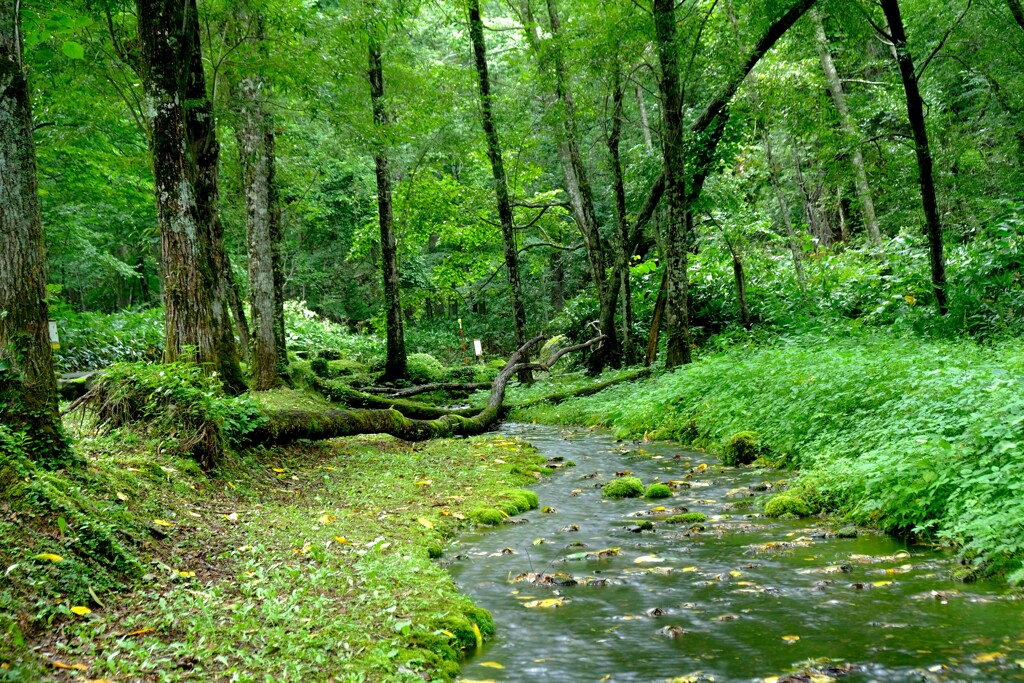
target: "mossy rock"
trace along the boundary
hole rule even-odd
[[[604,496],[611,498],[625,498],[638,497],[644,495],[644,488],[642,482],[638,477],[630,476],[625,476],[610,481],[603,485],[602,490]]]
[[[671,516],[665,519],[665,523],[672,524],[696,524],[705,522],[707,519],[707,515],[703,513],[693,512],[690,512]]]
[[[535,492],[523,489],[511,491],[505,495],[510,503],[514,504],[516,508],[516,512],[510,514],[515,514],[525,512],[539,507],[539,498]]]
[[[442,363],[430,354],[417,353],[408,355],[407,362],[407,378],[414,386],[441,382],[445,381],[447,373]]]
[[[725,466],[737,466],[749,464],[756,460],[761,451],[760,438],[754,431],[742,431],[734,434],[728,439],[723,450],[722,461]]]
[[[797,517],[805,517],[813,514],[807,503],[798,497],[784,494],[776,496],[766,503],[764,510],[767,517],[778,518],[788,515],[793,515]]]
[[[314,375],[323,379],[329,379],[329,365],[326,359],[318,357],[314,359],[310,362],[310,369]]]
[[[650,499],[660,499],[672,497],[672,490],[668,485],[661,483],[656,483],[649,486],[645,492],[644,497]]]
[[[336,349],[322,349],[317,352],[316,358],[325,360],[326,361],[336,361],[342,359],[342,354],[340,350]]]
[[[490,526],[497,526],[503,523],[507,516],[502,510],[493,508],[476,508],[469,512],[470,518],[479,524]]]

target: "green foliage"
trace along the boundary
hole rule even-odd
[[[381,339],[373,336],[353,334],[344,326],[329,320],[306,308],[304,302],[287,301],[285,305],[285,320],[288,348],[292,351],[314,355],[323,350],[334,350],[343,359],[367,363],[384,356],[384,345]]]
[[[736,466],[749,464],[757,458],[760,452],[759,437],[755,432],[747,431],[742,431],[734,434],[727,440],[722,450],[722,463],[727,466]]]
[[[650,499],[660,499],[672,497],[672,490],[667,484],[656,483],[649,486],[645,492],[644,497]]]
[[[630,476],[622,476],[605,483],[602,487],[603,495],[610,498],[626,498],[644,496],[644,488],[642,482],[638,477]]]
[[[119,362],[154,361],[162,358],[164,343],[164,324],[162,307],[143,310],[126,310],[115,314],[83,313],[78,314],[65,310],[55,312],[61,346],[54,354],[56,364],[64,371],[78,371],[98,369]]]
[[[766,516],[774,518],[790,515],[798,517],[805,517],[811,515],[811,509],[805,501],[798,497],[790,495],[783,494],[775,496],[768,501],[765,505],[764,511]]]
[[[729,435],[755,427],[761,444],[782,462],[800,468],[799,493],[814,509],[822,508],[892,532],[937,539],[959,546],[972,562],[989,570],[1007,570],[1014,581],[1024,581],[1024,533],[1016,522],[1024,513],[1013,472],[1024,465],[1020,434],[1024,411],[1019,385],[1024,381],[1024,352],[1019,341],[1010,340],[984,345],[968,341],[925,341],[917,337],[835,325],[828,335],[805,335],[779,339],[772,343],[735,343],[680,370],[647,381],[611,387],[596,396],[574,399],[552,408],[538,407],[519,412],[518,418],[611,426],[619,436],[637,438],[648,431],[706,448],[719,449]]]

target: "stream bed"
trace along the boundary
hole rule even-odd
[[[820,519],[780,520],[764,518],[752,504],[755,488],[778,492],[785,472],[722,467],[716,457],[682,450],[675,444],[622,442],[599,430],[506,423],[503,434],[531,442],[545,458],[576,462],[537,483],[542,509],[515,517],[516,523],[462,534],[446,553],[446,564],[462,590],[493,613],[498,630],[493,640],[463,665],[463,680],[511,682],[753,681],[806,682],[1024,681],[1024,603],[1000,582],[957,583],[950,577],[957,564],[952,554],[862,530],[855,538],[837,538],[834,527]],[[676,481],[671,499],[604,499],[600,486],[625,470],[649,483]],[[668,524],[663,520],[684,510],[707,514],[705,523]],[[654,523],[654,531],[638,529],[642,520]]]

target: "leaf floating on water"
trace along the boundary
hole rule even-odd
[[[742,576],[742,572],[733,570],[729,572],[730,576],[736,578]]]
[[[782,640],[786,642],[792,643],[800,640],[800,636],[794,635],[786,635],[782,636]]]
[[[711,682],[715,681],[715,678],[702,672],[696,672],[688,675],[671,679],[670,683],[692,683]]]
[[[640,564],[645,563],[655,563],[664,561],[663,559],[653,555],[645,555],[634,559],[634,563]]]
[[[556,598],[550,598],[531,601],[524,603],[524,607],[534,609],[550,609],[563,607],[566,604],[564,598],[560,597]]]
[[[487,662],[480,662],[480,666],[496,669],[505,669],[505,666],[497,662],[489,661]]]
[[[894,583],[890,580],[880,580],[882,581],[877,581],[873,582],[873,585],[877,587],[881,587],[888,586]]]
[[[1002,652],[991,652],[987,653],[981,654],[972,657],[971,661],[975,664],[989,663],[1002,660],[1006,658],[1006,654]]]
[[[708,466],[707,463],[702,463],[697,466],[694,469],[695,472],[704,472],[708,470]]]
[[[699,568],[695,566],[689,566],[691,567],[686,567],[681,570],[682,572],[686,573],[695,572],[699,571]]]

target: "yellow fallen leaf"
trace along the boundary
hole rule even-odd
[[[175,574],[184,577],[189,578],[197,576],[194,571],[179,570],[175,570]]]
[[[350,544],[351,542],[349,540],[342,536],[335,536],[334,539],[337,543],[344,545],[345,544]]]
[[[90,679],[83,682],[84,683],[114,683],[113,681],[106,679]]]
[[[144,628],[136,630],[125,635],[127,636],[135,636],[142,635],[153,632],[156,630],[150,627],[148,628]]]
[[[335,467],[327,466],[325,466],[324,469],[328,471],[335,471],[336,469]]]
[[[487,662],[480,662],[480,666],[497,669],[505,669],[504,665],[497,662],[489,661]]]
[[[739,571],[735,571],[735,570],[729,572],[730,576],[735,577],[733,578],[742,576],[742,573]]]
[[[175,526],[174,524],[161,519],[155,519],[151,521],[155,525],[165,527],[171,527]]]
[[[42,553],[35,556],[36,559],[49,561],[52,562],[59,562],[63,561],[63,557],[59,555],[51,553]]]
[[[976,664],[988,663],[1006,658],[1006,654],[1002,652],[990,652],[988,653],[980,654],[973,657],[971,661]]]
[[[689,566],[691,567],[686,567],[682,569],[682,572],[695,572],[699,571],[699,568],[695,566]]]
[[[311,549],[312,545],[311,543],[307,543],[301,548],[293,548],[292,551],[295,554],[305,554]]]
[[[777,676],[769,676],[771,677],[764,678],[762,682],[763,683],[778,683],[779,681],[779,677]]]
[[[524,607],[542,609],[548,609],[561,607],[565,605],[564,598],[559,597],[557,598],[551,598],[536,600],[524,603]]]
[[[334,522],[338,518],[332,514],[324,514],[318,519],[319,523],[326,525]]]
[[[663,562],[662,558],[652,555],[645,555],[639,557],[634,560],[634,563],[640,564],[641,563],[646,563]]]
[[[703,472],[707,470],[709,466],[705,463],[701,463],[695,468],[693,469],[697,472]]]
[[[59,661],[55,661],[51,664],[56,668],[66,670],[70,670],[87,671],[89,667],[86,665],[80,663],[72,664],[67,664],[63,662]]]
[[[651,508],[650,512],[661,512],[666,511],[666,507],[664,506],[658,506]]]
[[[882,587],[890,585],[894,582],[890,580],[880,580],[882,581],[877,581],[873,582],[873,585],[877,587]]]
[[[432,484],[432,480],[420,480],[416,482],[417,487],[418,486],[429,486]]]
[[[226,482],[231,489],[235,489],[236,488],[234,484],[230,481],[228,481]]]
[[[272,468],[272,472],[273,471],[277,473],[285,473],[286,470],[282,468],[278,468],[274,467],[276,468]]]
[[[434,529],[434,524],[429,520],[425,518],[421,517],[417,519],[418,523],[428,529]]]
[[[472,622],[472,628],[475,638],[475,643],[478,650],[483,647],[483,638],[481,630],[476,622]]]
[[[116,496],[116,497],[123,502],[127,502],[129,499],[127,495],[123,493],[117,491]]]
[[[795,642],[800,640],[800,636],[792,635],[784,635],[786,636],[782,636],[782,640],[786,641],[787,642]]]
[[[87,607],[83,606],[74,606],[69,609],[73,613],[80,616],[84,616],[89,614],[93,611]]]

